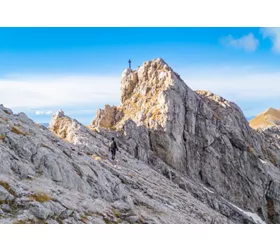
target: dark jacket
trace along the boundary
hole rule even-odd
[[[111,141],[109,145],[109,151],[113,152],[114,154],[118,149],[117,145],[115,141]]]

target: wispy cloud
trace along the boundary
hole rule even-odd
[[[209,90],[214,93],[221,95],[232,100],[266,100],[270,98],[280,98],[280,90],[279,86],[280,78],[280,72],[261,73],[255,72],[251,72],[239,74],[237,70],[223,72],[218,69],[211,69],[211,75],[206,72],[210,72],[210,70],[203,73],[200,70],[196,75],[194,71],[191,75],[183,76],[187,84],[193,89],[200,89]]]
[[[250,52],[254,52],[257,48],[259,44],[259,42],[257,38],[256,39],[253,33],[249,33],[249,34],[239,38],[235,38],[231,35],[225,37],[221,39],[221,43],[225,46],[226,46],[238,49],[242,49],[245,51]]]
[[[280,28],[263,28],[262,27],[261,32],[264,38],[269,38],[273,44],[272,49],[275,53],[280,53]]]
[[[59,76],[55,77],[45,76],[34,76],[30,77],[26,76],[19,76],[12,78],[0,79],[0,102],[6,106],[11,108],[22,109],[32,109],[36,115],[48,115],[58,107],[62,108],[66,107],[83,106],[90,109],[97,104],[113,103],[118,104],[120,96],[120,77],[94,76]]]
[[[51,115],[55,112],[52,111],[38,110],[34,112],[36,113],[34,114],[39,115]]]
[[[246,116],[252,116],[261,112],[270,107],[280,108],[280,90],[279,86],[280,78],[280,72],[262,72],[255,69],[246,70],[243,68],[230,68],[210,67],[207,69],[196,69],[191,72],[187,71],[181,75],[184,80],[189,87],[195,90],[199,89],[203,90],[207,90],[212,92],[238,104],[242,109]]]

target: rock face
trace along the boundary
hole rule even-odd
[[[23,113],[15,114],[9,109],[0,105],[0,223],[280,223],[280,198],[279,194],[280,182],[280,131],[278,127],[269,128],[262,131],[256,131],[251,128],[237,105],[207,91],[193,91],[183,81],[162,59],[156,59],[145,63],[137,70],[126,69],[121,78],[121,105],[117,107],[105,106],[104,110],[99,111],[91,126],[86,127],[59,111],[52,117],[49,128],[36,124]],[[113,135],[116,139],[119,149],[115,163],[108,160],[108,139]]]
[[[277,110],[273,108],[270,108],[265,111],[257,116],[249,122],[250,126],[255,129],[263,129],[267,127],[275,126],[280,125],[280,110]]]
[[[13,114],[11,110],[0,105],[0,223],[209,223],[256,222],[252,216],[238,212],[232,205],[225,201],[215,202],[221,205],[227,213],[234,214],[231,219],[219,213],[193,196],[143,162],[136,159],[120,147],[117,158],[117,165],[112,164],[107,158],[107,139],[98,133],[90,130],[82,125],[77,121],[68,117],[61,111],[54,115],[50,125],[51,132],[43,126],[37,125],[23,113]],[[206,200],[215,200],[212,191],[207,191],[200,185],[193,184],[189,181],[189,185]]]
[[[185,84],[178,74],[173,71],[162,59],[156,59],[145,63],[137,70],[125,70],[122,76],[121,85],[121,104],[117,111],[123,114],[113,121],[115,132],[107,126],[103,126],[102,134],[110,136],[114,134],[118,137],[125,149],[135,157],[145,162],[155,169],[163,173],[170,167],[174,176],[173,181],[183,187],[184,183],[179,183],[179,177],[187,177],[196,183],[200,183],[225,199],[243,209],[257,214],[265,221],[271,223],[280,223],[280,217],[279,213],[280,207],[280,174],[279,163],[280,150],[275,145],[279,145],[278,140],[274,135],[266,139],[267,135],[262,132],[254,131],[249,125],[241,110],[237,105],[207,91],[193,91]],[[98,124],[100,118],[96,117],[93,124]]]
[[[112,107],[106,104],[104,110],[98,110],[97,114],[96,115],[97,118],[93,124],[94,125],[98,126],[96,127],[100,127],[113,128],[115,125],[115,121],[120,119],[122,115],[122,113],[118,111],[117,107],[115,106]]]

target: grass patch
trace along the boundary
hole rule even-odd
[[[7,114],[9,115],[13,114],[9,111],[4,109],[3,111]]]
[[[29,198],[36,201],[41,203],[46,202],[52,200],[52,198],[46,194],[44,193],[37,193],[30,195]]]
[[[81,221],[86,224],[87,222],[87,216],[85,215],[81,217]]]
[[[0,135],[0,141],[1,139],[4,143],[4,141],[6,137],[5,135]]]
[[[118,209],[114,209],[113,207],[112,211],[115,216],[115,217],[120,218],[121,214],[119,210]]]
[[[26,135],[26,133],[24,132],[19,128],[15,126],[13,126],[11,130],[11,132],[12,132],[19,135]]]
[[[12,223],[15,224],[48,224],[47,222],[43,220],[39,220],[39,218],[36,222],[34,219],[28,219],[26,220],[17,220]]]
[[[8,122],[8,118],[2,117],[0,117],[0,119],[6,122]]]
[[[269,160],[273,165],[277,166],[277,159],[275,155],[269,151],[268,152],[268,156]]]
[[[14,196],[16,196],[16,193],[13,191],[8,183],[0,180],[0,185],[5,188],[8,192]]]
[[[110,220],[109,218],[103,218],[103,220],[104,220],[106,224],[120,224],[121,223],[121,219],[119,218],[118,217],[117,221]]]
[[[249,153],[253,153],[253,148],[249,146],[248,146],[247,150]]]

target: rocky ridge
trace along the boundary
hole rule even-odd
[[[114,108],[114,115],[110,119],[111,127],[101,126],[104,130],[103,135],[116,135],[129,152],[135,157],[145,162],[154,168],[164,172],[163,163],[168,166],[181,177],[185,176],[197,183],[201,183],[225,199],[243,209],[257,214],[265,221],[269,223],[280,223],[279,210],[280,206],[279,199],[280,169],[279,170],[280,150],[271,144],[279,145],[279,141],[275,137],[271,138],[272,142],[267,139],[265,133],[253,130],[249,125],[240,108],[235,104],[207,91],[193,91],[185,84],[178,74],[171,69],[162,59],[156,59],[145,63],[137,70],[126,69],[122,75],[121,84],[121,105]],[[104,109],[101,116],[97,115],[93,122],[92,128],[96,128],[107,115]],[[107,106],[107,110],[111,108]]]
[[[209,207],[142,162],[136,159],[121,148],[116,167],[107,158],[107,140],[102,136],[86,128],[77,121],[67,117],[60,111],[54,116],[50,126],[53,133],[43,126],[36,124],[23,113],[15,114],[7,108],[0,106],[0,214],[0,223],[138,223],[228,223],[233,222]],[[211,195],[200,186],[200,191],[206,196]],[[236,217],[240,220],[253,220],[248,217]]]
[[[280,132],[275,129],[256,131],[251,128],[237,105],[207,91],[193,91],[187,86],[176,72],[161,59],[156,59],[145,63],[137,70],[125,69],[121,81],[121,103],[120,107],[106,105],[104,110],[98,111],[92,125],[86,127],[59,111],[52,117],[49,130],[43,126],[36,124],[23,113],[16,114],[0,105],[0,223],[279,223],[280,146],[279,142]],[[115,163],[108,160],[108,141],[113,135],[116,139],[120,149]]]

